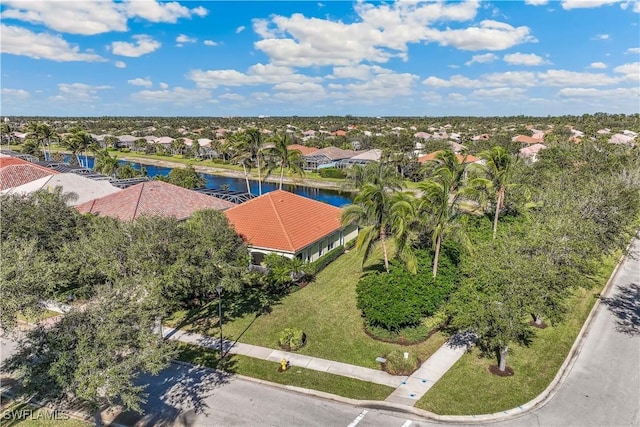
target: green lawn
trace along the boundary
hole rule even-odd
[[[220,362],[217,353],[212,350],[187,344],[180,344],[180,353],[178,359],[184,361],[216,369],[219,368],[234,373],[277,383],[312,389],[350,398],[362,400],[384,400],[394,389],[390,387],[304,368],[292,367],[285,372],[278,372],[279,363],[238,355],[233,355]]]
[[[3,411],[0,420],[0,425],[4,427],[12,427],[16,426],[23,427],[49,427],[53,426],[60,427],[86,427],[92,424],[80,420],[72,419],[63,411],[57,411],[47,408],[38,408],[26,403],[18,402],[11,405]]]
[[[603,285],[611,273],[618,258],[611,257],[601,271],[600,285],[591,290],[581,289],[575,291],[568,303],[569,311],[566,318],[563,322],[535,332],[535,337],[529,347],[513,346],[513,353],[508,356],[507,365],[514,369],[515,375],[511,377],[497,377],[488,372],[488,366],[496,363],[495,359],[481,358],[477,349],[463,356],[417,403],[416,407],[442,415],[477,415],[498,412],[514,408],[535,398],[550,384],[567,356]]]
[[[376,357],[385,355],[392,350],[397,349],[416,352],[423,361],[433,354],[446,340],[446,336],[438,332],[424,343],[406,347],[378,341],[371,338],[363,331],[363,321],[360,310],[356,309],[356,299],[355,288],[361,273],[361,257],[357,252],[352,250],[337,259],[316,276],[316,280],[305,287],[287,296],[273,307],[273,312],[256,317],[253,313],[223,324],[223,333],[226,338],[256,345],[277,349],[279,331],[287,327],[299,327],[307,334],[307,345],[297,352],[303,354],[373,368],[379,368]],[[184,328],[214,336],[218,336],[217,318],[210,317],[196,325],[189,325]],[[172,326],[177,325],[186,315],[185,311],[175,313],[166,323]],[[217,312],[217,303],[213,303],[208,309],[213,317]],[[375,263],[379,261],[373,257]]]

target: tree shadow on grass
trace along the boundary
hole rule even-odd
[[[225,370],[217,370],[204,367],[183,365],[174,363],[169,367],[156,376],[144,375],[138,379],[138,384],[149,384],[145,391],[148,395],[146,403],[142,405],[143,415],[130,411],[119,413],[112,422],[123,425],[150,426],[167,426],[177,424],[187,426],[194,425],[198,416],[203,414],[206,416],[208,407],[206,400],[218,389],[228,382],[234,370],[235,362],[231,359],[224,359],[219,366]]]
[[[616,318],[616,331],[633,336],[640,335],[640,284],[636,283],[631,283],[625,287],[618,286],[618,292],[615,296],[608,298],[603,298],[602,302]]]

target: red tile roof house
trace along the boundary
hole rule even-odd
[[[459,154],[460,153],[455,153],[458,163],[479,163],[480,159],[477,157],[469,154],[465,155]],[[434,161],[437,155],[441,151],[436,151],[420,157],[416,160],[420,163],[424,163],[428,161]]]
[[[12,157],[0,157],[0,190],[4,190],[22,185],[50,175],[58,174],[58,172],[52,169],[48,168],[20,159]]]
[[[113,217],[122,221],[132,221],[143,215],[152,216],[174,217],[179,220],[187,219],[196,211],[206,209],[224,210],[235,206],[233,203],[167,183],[160,181],[149,181],[132,186],[121,191],[75,206],[80,213],[88,213],[96,215]]]
[[[339,245],[343,245],[357,236],[358,230],[355,223],[342,228],[340,218],[342,209],[282,190],[275,190],[224,211],[230,223],[247,244],[252,255],[252,264],[261,265],[265,254],[273,253],[290,258],[296,257],[307,262],[312,262]]]

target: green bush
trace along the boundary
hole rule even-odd
[[[279,346],[288,351],[295,351],[299,349],[306,344],[306,335],[301,329],[295,328],[287,328],[280,332],[279,337]]]
[[[327,266],[345,252],[344,246],[340,245],[328,252],[324,255],[310,264],[309,270],[311,274],[316,274],[323,270]]]
[[[343,170],[335,168],[323,168],[325,169],[320,169],[319,172],[320,177],[325,178],[331,178],[342,179],[346,178],[346,174]]]
[[[390,374],[395,375],[410,375],[419,368],[420,361],[415,353],[409,352],[408,358],[404,359],[404,352],[400,350],[394,350],[386,356],[385,370]]]
[[[420,325],[402,328],[396,331],[391,331],[379,326],[367,325],[366,329],[368,334],[375,339],[386,342],[394,343],[402,345],[410,345],[419,343],[424,341],[428,338],[430,334],[435,328],[431,328],[425,323],[420,324]]]
[[[396,332],[403,328],[418,326],[424,317],[434,314],[446,300],[454,288],[457,278],[457,271],[444,252],[440,260],[438,277],[435,281],[431,274],[431,258],[427,251],[418,251],[419,264],[417,274],[413,275],[397,262],[393,261],[389,273],[373,273],[362,278],[356,287],[357,299],[357,305],[369,326],[382,328]]]

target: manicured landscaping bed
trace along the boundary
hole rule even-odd
[[[361,273],[361,255],[353,250],[340,257],[319,273],[314,282],[287,296],[274,306],[271,313],[257,316],[250,314],[223,324],[223,333],[226,338],[256,345],[277,349],[279,334],[285,327],[294,327],[302,329],[308,338],[306,344],[298,353],[373,368],[380,368],[379,362],[374,361],[376,357],[385,355],[395,349],[402,349],[408,347],[376,340],[367,335],[363,328],[363,319],[360,311],[356,307],[356,295],[355,288]],[[424,342],[409,347],[424,361],[447,340],[443,333],[437,332]],[[184,328],[216,337],[219,333],[216,322],[204,320],[200,326],[187,324]],[[185,311],[175,313],[166,323],[170,326],[177,326],[186,315]],[[202,309],[209,310],[212,314],[217,313],[217,301]],[[365,265],[365,270],[379,263],[379,258],[374,256],[371,263]]]
[[[463,356],[418,402],[416,407],[441,415],[475,415],[492,413],[514,408],[527,402],[539,395],[552,381],[568,354],[598,295],[612,271],[619,257],[610,257],[602,268],[600,274],[600,284],[592,289],[580,289],[575,291],[567,304],[569,311],[563,323],[551,325],[544,329],[534,329],[535,336],[529,347],[514,345],[512,354],[508,356],[507,363],[516,373],[508,378],[491,375],[488,370],[490,365],[496,364],[495,358],[481,358],[477,349]]]
[[[228,356],[221,366],[218,353],[212,350],[187,344],[181,343],[180,348],[179,360],[213,368],[220,368],[231,372],[276,383],[312,389],[354,399],[365,400],[384,400],[394,389],[390,387],[318,371],[295,367],[290,368],[284,372],[278,372],[279,363],[238,355]]]

